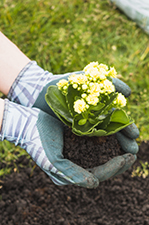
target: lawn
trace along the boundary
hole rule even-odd
[[[149,130],[149,80],[149,37],[139,28],[135,22],[128,19],[123,13],[107,0],[70,0],[39,0],[35,1],[31,0],[22,1],[14,0],[1,0],[0,5],[0,30],[10,39],[32,60],[36,60],[39,65],[45,69],[50,71],[54,74],[61,74],[72,71],[82,70],[86,64],[92,61],[97,61],[115,67],[118,72],[119,77],[131,87],[132,93],[128,101],[127,110],[134,119],[140,131],[140,136],[138,139],[138,143],[144,140],[149,140],[148,130]],[[0,143],[1,153],[5,155],[0,160],[7,160],[7,154],[12,149],[11,156],[16,150],[13,145],[5,146],[5,151],[2,143]]]

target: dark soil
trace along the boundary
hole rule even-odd
[[[106,137],[97,137],[77,136],[71,132],[71,129],[67,128],[65,129],[64,142],[64,146],[63,153],[64,157],[70,160],[80,166],[86,169],[87,168],[92,168],[101,165],[105,163],[116,156],[124,154],[124,152],[121,148],[114,134]]]
[[[22,155],[16,163],[19,169],[19,172],[13,172],[0,180],[0,224],[3,225],[77,225],[149,225],[149,176],[145,179],[138,177],[132,177],[131,175],[133,167],[129,170],[113,179],[110,179],[101,183],[97,189],[87,189],[75,186],[56,186],[44,172],[37,166],[32,163],[32,167],[29,167],[29,159]],[[140,150],[138,154],[138,158],[134,165],[137,166],[140,160],[144,162],[149,160],[149,142],[142,142],[140,146]],[[76,145],[74,149],[83,144],[75,141]],[[20,163],[25,167],[19,167]],[[5,167],[3,163],[0,167]],[[84,141],[84,150],[85,146],[86,141]],[[35,168],[33,169],[33,164]]]

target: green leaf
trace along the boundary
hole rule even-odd
[[[106,104],[100,102],[95,106],[90,106],[90,110],[93,111],[91,110],[95,111],[98,111],[102,109],[105,105]]]
[[[90,121],[86,121],[86,123],[82,126],[81,127],[78,123],[78,121],[74,120],[72,124],[72,129],[80,132],[83,134],[84,134],[88,133],[92,128],[93,130],[94,125],[89,122]]]
[[[125,124],[112,122],[109,124],[105,130],[107,131],[107,135],[111,135],[118,132],[119,131],[123,129],[128,126],[134,122],[132,119],[131,121],[128,122],[130,123]]]
[[[88,118],[88,119],[91,124],[95,124],[99,121],[95,118]]]
[[[103,95],[101,99],[101,103],[105,105],[106,106],[102,106],[104,107],[99,110],[100,111],[95,112],[95,116],[97,117],[102,114],[107,114],[107,112],[106,112],[109,107],[110,109],[110,107],[113,103],[113,102],[116,98],[118,94],[116,93],[112,93],[107,96]]]
[[[110,94],[106,96],[103,96],[105,97],[101,100],[105,101],[105,107],[103,109],[102,114],[105,114],[103,112],[107,110],[107,108],[109,108],[113,103],[113,102],[116,98],[118,94],[119,93],[114,93],[116,92]]]
[[[87,121],[87,119],[82,119],[78,121],[78,125],[82,125],[81,126],[85,124]]]
[[[72,131],[75,135],[80,136],[84,136],[84,134],[81,134],[83,133],[78,130],[72,128]],[[88,136],[88,135],[87,134],[87,136]]]
[[[84,118],[82,115],[83,114],[77,114],[74,116],[74,120],[78,121]]]
[[[95,117],[94,113],[90,112],[89,113],[90,116]]]
[[[77,89],[75,89],[71,86],[73,85],[69,85],[68,89],[68,93],[66,97],[66,100],[68,104],[68,107],[72,116],[76,115],[77,114],[74,110],[73,105],[74,107],[74,101],[76,101],[78,95],[79,97],[80,93]]]
[[[98,120],[96,124],[92,124],[87,120],[85,124],[82,126],[81,127],[78,123],[78,120],[74,119],[72,125],[72,130],[75,131],[75,132],[80,134],[81,135],[86,135],[90,133],[94,128],[95,127],[100,123],[103,122]]]
[[[79,130],[76,130],[73,126],[72,131],[73,133],[79,136],[83,136],[81,135],[86,136],[96,136],[91,134],[94,132],[94,128],[86,132],[81,133],[83,132]]]
[[[116,122],[120,123],[125,124],[129,123],[129,118],[124,110],[120,109],[117,109],[113,111],[111,118],[111,122]]]
[[[72,122],[69,122],[69,121],[64,118],[66,117],[62,117],[57,111],[54,111],[54,112],[61,121],[65,124],[70,127],[72,127]]]
[[[92,132],[88,134],[89,137],[96,136],[106,136],[107,134],[107,132],[106,131],[101,129],[102,130],[96,130],[96,127],[95,130],[94,128]]]
[[[47,92],[45,96],[45,99],[47,103],[54,112],[58,115],[59,115],[60,120],[62,116],[66,121],[67,121],[71,123],[72,123],[73,119],[70,113],[69,114],[69,110],[68,107],[66,103],[66,99],[65,97],[57,87],[58,86],[52,85],[48,87]]]
[[[110,113],[106,115],[106,117],[101,124],[99,124],[96,128],[97,130],[100,129],[104,130],[106,128],[110,122],[111,114],[113,113]]]

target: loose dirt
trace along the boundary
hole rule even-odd
[[[141,177],[132,177],[131,175],[133,167],[131,168],[123,174],[116,177],[100,183],[98,188],[94,189],[87,189],[75,186],[56,186],[50,179],[39,167],[32,163],[32,167],[29,166],[30,160],[23,156],[15,162],[18,167],[18,172],[13,172],[4,178],[0,177],[0,224],[3,225],[149,225],[149,175],[145,180]],[[138,154],[138,158],[134,165],[137,166],[140,160],[144,162],[148,160],[149,162],[149,142],[142,142],[140,146],[140,150]],[[80,143],[78,138],[73,145],[74,150],[83,144]],[[84,142],[84,150],[91,147]],[[112,141],[108,143],[109,149],[112,149],[111,145]],[[106,141],[104,142],[105,149],[107,147]],[[69,148],[71,147],[70,143],[67,143]],[[0,164],[0,167],[4,167],[4,164]],[[107,160],[105,155],[103,160]],[[20,163],[25,166],[20,166]]]

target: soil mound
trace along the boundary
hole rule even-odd
[[[127,171],[123,174],[116,177],[100,183],[99,187],[95,189],[87,189],[75,186],[56,186],[44,172],[39,169],[36,165],[34,170],[28,167],[29,160],[24,155],[15,163],[19,164],[21,162],[25,165],[23,168],[19,166],[19,172],[12,172],[11,174],[0,180],[0,224],[3,225],[77,225],[149,225],[149,176],[145,179],[138,177],[131,177],[132,168]],[[140,149],[137,160],[134,165],[137,166],[140,160],[146,162],[149,158],[149,142],[141,142]]]

